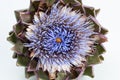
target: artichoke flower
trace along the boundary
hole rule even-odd
[[[8,41],[12,42],[15,46],[11,49],[14,51],[13,58],[17,59],[17,66],[24,66],[25,70],[26,78],[28,78],[36,74],[37,80],[68,80],[75,79],[80,76],[85,75],[92,77],[94,77],[92,69],[93,65],[101,63],[104,59],[102,55],[105,50],[102,44],[104,42],[108,39],[104,36],[108,31],[100,25],[100,24],[96,19],[97,14],[99,13],[99,9],[97,9],[97,10],[92,7],[87,6],[83,5],[81,0],[31,0],[30,3],[30,7],[27,9],[14,11],[17,19],[17,25],[16,23],[13,27],[13,31],[9,33]]]

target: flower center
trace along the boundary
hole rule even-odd
[[[58,37],[57,39],[56,37],[56,42],[59,43],[63,42],[62,41],[62,39]]]

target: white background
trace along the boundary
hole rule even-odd
[[[108,42],[104,44],[106,48],[107,51],[105,55],[104,53],[105,60],[103,63],[95,66],[94,69],[95,78],[93,79],[92,79],[88,77],[83,77],[82,80],[120,80],[120,24],[120,11],[119,6],[120,8],[119,0],[83,0],[84,4],[91,6],[93,6],[96,8],[100,8],[101,10],[101,11],[97,18],[102,25],[109,30],[109,33],[107,34],[108,40]],[[13,53],[10,49],[13,45],[6,41],[6,37],[8,36],[8,32],[12,30],[12,26],[16,23],[16,20],[14,14],[14,10],[22,9],[30,7],[29,6],[29,0],[1,0],[0,3],[0,80],[28,80],[24,78],[24,68],[20,67],[16,67],[16,60],[12,59],[12,55]]]

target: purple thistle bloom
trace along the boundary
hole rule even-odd
[[[45,71],[48,71],[49,73],[53,73],[56,71],[62,71],[66,72],[66,71],[70,72],[70,70],[73,66],[80,67],[84,66],[86,65],[82,62],[87,60],[84,57],[91,54],[88,54],[92,52],[92,47],[90,46],[94,46],[95,40],[95,39],[91,37],[93,35],[98,33],[93,31],[95,30],[94,29],[92,21],[91,22],[90,17],[86,17],[85,15],[78,11],[72,11],[72,8],[65,6],[57,6],[60,4],[58,3],[52,6],[50,14],[45,13],[43,12],[39,12],[39,15],[41,16],[35,15],[34,18],[33,25],[28,26],[26,34],[26,38],[31,42],[29,43],[25,43],[25,47],[27,47],[30,49],[28,50],[33,50],[34,54],[33,58],[38,58],[38,64],[37,68],[41,68]]]

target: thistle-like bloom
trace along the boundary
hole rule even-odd
[[[17,65],[20,65],[25,66],[26,70],[26,76],[27,78],[31,76],[31,74],[33,74],[37,75],[37,80],[39,75],[42,80],[42,78],[45,80],[51,79],[50,80],[54,79],[59,80],[70,80],[71,78],[75,78],[82,74],[87,75],[93,77],[92,70],[92,65],[100,63],[103,59],[101,55],[105,50],[101,44],[102,43],[106,41],[106,37],[103,35],[108,31],[101,27],[101,26],[95,18],[99,10],[96,10],[92,7],[88,7],[83,5],[81,1],[82,0],[31,0],[31,4],[29,9],[26,10],[16,11],[16,15],[18,23],[14,25],[14,29],[11,33],[10,31],[10,37],[7,39],[16,45],[13,49],[15,53],[13,57],[18,59],[17,60]]]
[[[43,13],[44,12],[39,12],[39,15],[41,16],[35,15],[34,18],[34,24],[30,26],[28,26],[26,34],[27,39],[31,42],[25,45],[27,48],[28,46],[30,50],[33,50],[34,54],[33,58],[36,57],[40,60],[38,60],[39,67],[43,69],[45,72],[46,70],[50,73],[54,73],[56,71],[66,71],[70,72],[71,67],[75,66],[77,67],[81,67],[83,66],[83,62],[86,61],[85,58],[86,55],[89,55],[90,52],[91,54],[93,43],[94,45],[95,39],[91,37],[92,35],[96,34],[98,34],[93,31],[94,30],[93,23],[91,22],[89,17],[87,17],[83,14],[77,11],[72,11],[72,8],[65,6],[58,6],[58,3],[53,5],[49,14]]]

